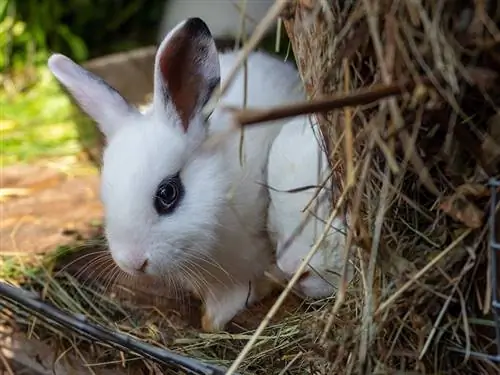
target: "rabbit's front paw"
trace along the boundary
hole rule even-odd
[[[201,321],[202,330],[206,332],[214,332],[223,331],[228,322],[230,321],[249,304],[253,303],[257,299],[251,291],[249,293],[249,286],[241,285],[234,285],[230,288],[226,287],[222,290],[216,292],[210,291],[206,297],[205,295],[204,312]]]
[[[205,312],[202,316],[201,321],[201,327],[204,332],[211,333],[217,332],[223,330],[224,327],[221,327],[215,322],[213,317],[206,311]]]

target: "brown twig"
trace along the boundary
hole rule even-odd
[[[378,84],[368,88],[362,89],[357,92],[349,94],[329,97],[296,103],[265,109],[251,109],[241,110],[229,107],[226,108],[234,111],[235,121],[241,126],[247,126],[263,122],[287,118],[302,115],[320,112],[325,112],[343,108],[347,106],[351,107],[369,104],[381,99],[393,96],[401,95],[414,90],[420,85],[428,86],[432,84],[429,79],[424,76],[415,81],[411,80],[405,80],[398,83],[387,85]]]

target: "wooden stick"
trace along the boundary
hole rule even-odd
[[[416,81],[407,80],[403,82],[387,85],[375,85],[369,88],[362,89],[357,92],[346,95],[342,95],[322,98],[314,100],[279,106],[267,109],[245,109],[241,110],[227,107],[228,109],[233,110],[236,122],[241,126],[246,126],[268,121],[276,120],[301,115],[336,110],[350,105],[350,107],[369,104],[381,99],[402,94],[406,92],[410,92],[422,85],[427,86],[431,86],[431,80],[423,77]]]

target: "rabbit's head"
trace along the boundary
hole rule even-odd
[[[228,182],[224,172],[223,157],[211,142],[205,142],[208,132],[202,109],[221,80],[218,54],[211,34],[205,23],[200,18],[190,18],[177,25],[162,41],[156,54],[154,70],[154,97],[148,111],[141,112],[131,105],[117,92],[102,80],[59,53],[51,56],[48,63],[50,70],[74,98],[81,108],[96,121],[107,142],[103,157],[101,181],[101,198],[104,206],[106,236],[113,259],[120,268],[130,274],[168,277],[189,272],[193,264],[204,261],[209,263],[223,206]]]

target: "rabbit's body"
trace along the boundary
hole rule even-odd
[[[313,200],[318,188],[329,175],[329,166],[323,149],[321,134],[317,124],[311,124],[308,117],[302,116],[295,118],[285,125],[273,143],[269,156],[268,173],[268,180],[270,199],[268,218],[268,228],[277,248],[276,253],[278,269],[288,278],[292,276],[324,230],[327,221],[333,208],[332,193],[328,184],[320,191],[317,198]],[[339,278],[343,267],[347,226],[343,217],[339,214],[332,223],[332,228],[310,261],[305,274],[296,285],[297,292],[311,298],[320,298],[332,295],[338,286]],[[311,201],[310,209],[314,213],[306,219],[307,212],[302,212]],[[352,278],[352,266],[347,264],[348,280]],[[311,187],[307,190],[288,192],[302,187]]]
[[[226,75],[236,60],[236,53],[218,54],[209,30],[202,20],[194,18],[180,23],[165,38],[159,47],[155,62],[155,80],[153,102],[147,110],[141,112],[124,101],[120,95],[101,80],[61,55],[51,56],[49,68],[67,88],[86,112],[95,119],[107,139],[101,177],[101,197],[104,205],[106,234],[111,254],[116,264],[129,275],[160,278],[170,283],[190,289],[204,301],[203,328],[208,331],[220,330],[248,303],[254,302],[266,293],[266,284],[261,282],[265,269],[269,268],[273,253],[264,232],[268,194],[264,186],[268,151],[282,124],[254,127],[245,132],[243,149],[245,156],[243,167],[239,166],[240,132],[227,133],[231,126],[229,114],[218,107],[212,114],[208,122],[204,121],[202,109],[216,86]],[[302,94],[292,89],[299,81],[298,73],[292,66],[262,53],[253,53],[248,62],[248,106],[268,106],[297,99]],[[241,106],[243,102],[243,69],[219,105]]]
[[[243,138],[243,159],[240,163],[240,131],[234,132],[221,143],[217,156],[220,160],[220,170],[214,174],[225,176],[224,187],[219,186],[217,190],[226,192],[227,196],[218,198],[223,202],[219,218],[209,218],[219,226],[212,229],[218,239],[210,251],[211,258],[217,261],[220,266],[206,267],[205,280],[211,280],[210,293],[221,293],[217,298],[223,299],[227,309],[227,316],[220,315],[222,310],[217,309],[221,323],[228,320],[247,303],[250,304],[268,292],[263,276],[273,260],[274,250],[270,244],[266,229],[266,221],[268,202],[268,193],[265,186],[268,155],[271,144],[286,120],[266,124],[244,128]],[[273,57],[261,52],[255,52],[249,55],[247,65],[247,89],[246,102],[249,107],[269,107],[291,101],[300,101],[304,96],[296,70],[291,64],[285,64]],[[216,137],[233,127],[229,113],[223,110],[222,106],[244,107],[244,76],[242,68],[210,118],[209,134]],[[220,53],[221,77],[225,77],[236,61],[237,52]],[[234,286],[234,291],[228,291],[229,284]],[[190,290],[196,290],[192,284]]]
[[[262,196],[267,196],[265,185],[269,149],[274,139],[280,131],[285,119],[268,124],[246,127],[243,136],[243,159],[240,161],[240,143],[241,135],[239,131],[233,132],[224,145],[227,173],[237,189],[233,191],[234,196],[230,199],[238,208],[238,215],[252,219],[249,221],[257,224],[258,231],[262,231],[266,215],[262,215],[262,210],[266,210],[268,199],[262,199]],[[248,59],[248,73],[246,102],[248,107],[270,107],[288,102],[303,100],[304,96],[296,69],[290,64],[286,64],[262,52],[253,52]],[[244,107],[244,76],[242,68],[232,85],[222,99],[221,105],[211,114],[209,132],[213,135],[225,131],[232,125],[229,113],[221,108],[223,106]],[[236,52],[220,54],[221,68],[221,76],[225,76],[236,61]],[[228,207],[232,211],[234,207]],[[253,181],[258,183],[247,183]]]

